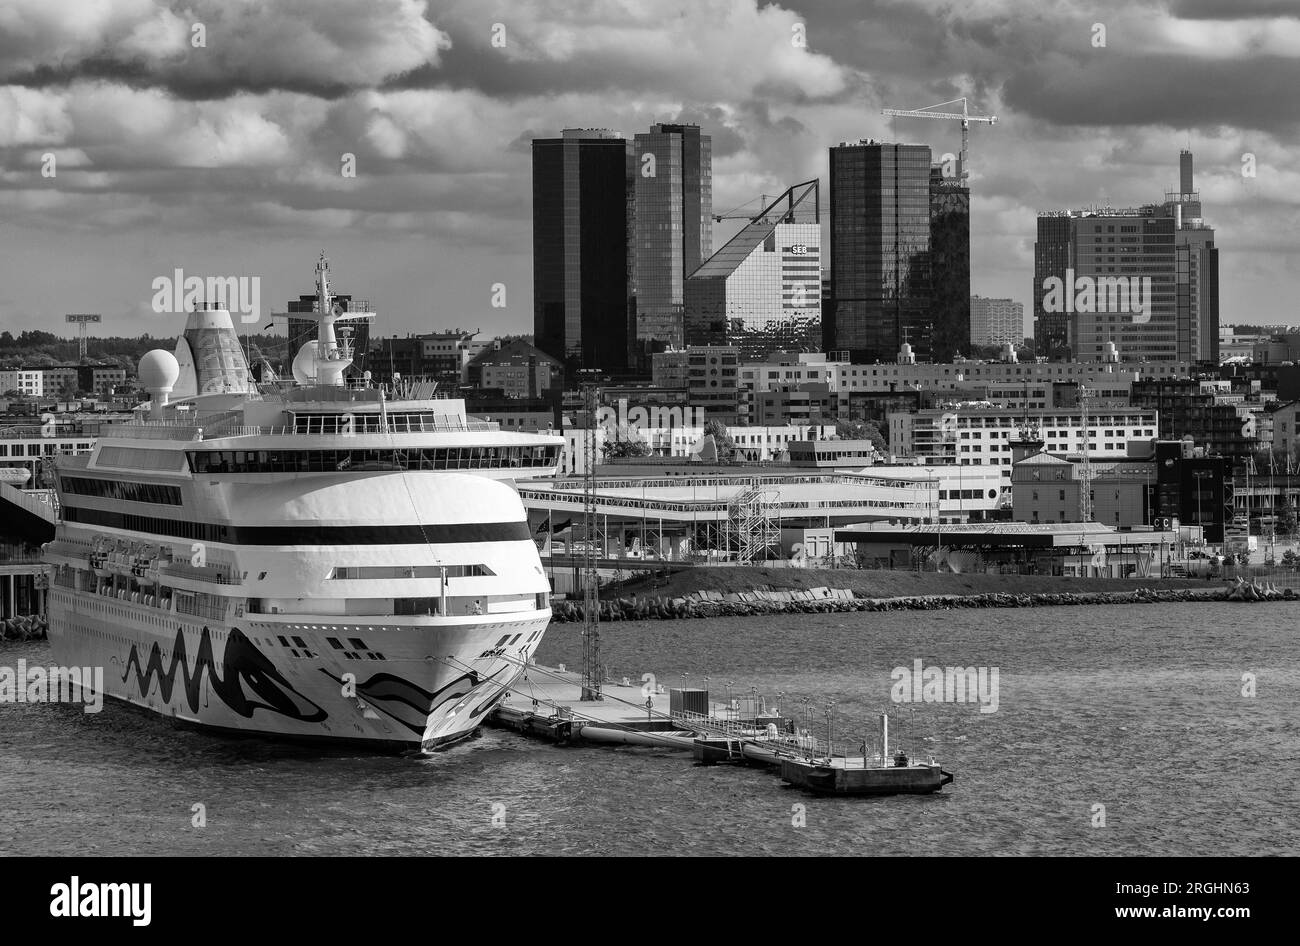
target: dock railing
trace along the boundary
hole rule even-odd
[[[805,757],[815,755],[818,747],[815,737],[778,733],[776,737],[771,737],[763,730],[756,728],[753,720],[722,718],[691,711],[678,711],[670,714],[673,722],[682,728],[716,737],[741,740],[771,751]]]

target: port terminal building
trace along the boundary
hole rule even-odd
[[[986,522],[1009,516],[1011,495],[1003,486],[1000,470],[953,466],[865,465],[859,453],[870,448],[866,441],[826,440],[792,444],[792,459],[783,463],[720,464],[661,457],[627,458],[597,466],[594,477],[597,547],[593,550],[602,567],[613,570],[648,562],[675,564],[785,560],[831,565],[847,550],[834,540],[835,529],[860,523],[907,524]],[[563,569],[585,556],[583,477],[562,476],[531,481],[518,487],[543,557]]]
[[[943,526],[931,523],[859,525],[835,530],[835,542],[855,547],[864,567],[911,568],[928,566],[947,571],[977,573],[1011,573],[1087,577],[1144,578],[1161,576],[1162,567],[1180,541],[1177,530],[1136,529],[1118,530],[1097,522],[1057,523],[998,522]]]

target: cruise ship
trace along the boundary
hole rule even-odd
[[[190,313],[175,352],[153,350],[140,359],[139,378],[153,398],[131,422],[107,426],[89,455],[60,457],[55,467],[61,520],[44,556],[51,569],[48,607],[52,653],[60,666],[103,666],[106,695],[209,730],[356,742],[386,748],[437,750],[471,734],[508,689],[542,639],[550,617],[549,587],[514,481],[554,474],[564,440],[554,434],[507,432],[467,417],[463,400],[439,397],[430,383],[394,390],[345,375],[352,358],[347,321],[371,315],[342,312],[330,291],[328,260],[317,264],[317,340],[304,344],[293,360],[293,380],[255,381],[228,311],[201,303]]]

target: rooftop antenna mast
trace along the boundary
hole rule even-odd
[[[1079,509],[1081,522],[1091,522],[1093,518],[1092,485],[1092,470],[1090,460],[1089,395],[1084,384],[1080,383],[1078,387],[1078,395],[1080,407],[1080,418],[1082,438],[1082,456],[1079,468]]]

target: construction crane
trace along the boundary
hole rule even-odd
[[[936,118],[961,121],[961,132],[962,140],[959,160],[961,169],[960,179],[963,183],[968,179],[967,165],[969,123],[973,121],[994,125],[997,121],[997,116],[975,116],[969,114],[966,96],[956,99],[920,109],[910,110],[883,108],[881,114],[894,117]],[[943,107],[957,104],[961,105],[961,113],[934,111]]]
[[[580,702],[603,700],[603,669],[600,664],[599,611],[600,607],[598,562],[603,550],[603,537],[599,535],[596,496],[596,469],[598,445],[596,420],[600,404],[600,389],[596,383],[589,381],[582,386],[583,402],[586,413],[586,426],[583,432],[586,464],[583,475],[583,514],[582,577],[584,626],[582,631],[583,653],[583,665]]]
[[[754,222],[762,214],[761,210],[758,215],[747,212],[738,212],[744,207],[755,202],[753,199],[729,212],[722,214],[714,214],[712,219],[716,222],[721,222],[725,220],[738,219],[745,219]],[[762,207],[767,207],[769,199],[768,195],[762,194],[759,198]]]
[[[1082,454],[1079,470],[1079,510],[1081,522],[1091,522],[1093,518],[1092,483],[1092,472],[1089,447],[1089,395],[1085,386],[1081,382],[1078,386],[1078,394],[1082,439]]]

